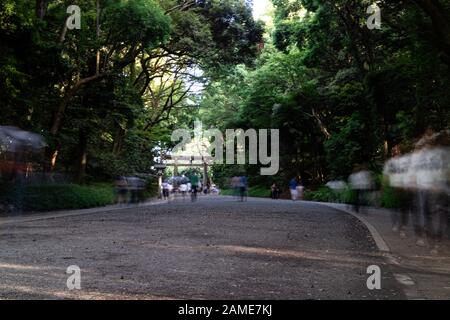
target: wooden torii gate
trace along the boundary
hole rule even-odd
[[[174,168],[174,176],[179,176],[179,170],[178,172],[179,167],[188,167],[203,168],[203,185],[206,185],[208,182],[208,167],[214,163],[214,158],[209,156],[180,156],[162,155],[162,159],[165,164],[165,166]]]

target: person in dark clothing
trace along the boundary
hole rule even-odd
[[[246,200],[247,194],[248,184],[248,180],[246,176],[242,175],[240,178],[239,189],[240,187],[240,201],[242,201],[242,202]]]
[[[198,201],[197,200],[198,187],[199,181],[199,177],[195,174],[194,174],[190,177],[191,189],[191,196],[192,202]]]
[[[273,183],[271,187],[271,198],[275,200],[279,199],[279,195],[280,191],[277,184],[275,183]]]

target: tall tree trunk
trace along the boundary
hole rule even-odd
[[[96,36],[98,42],[100,38],[100,0],[97,0],[96,5]],[[100,49],[98,49],[96,55],[96,74],[97,76],[100,72],[100,64],[101,56]]]
[[[81,183],[84,182],[85,174],[86,174],[87,160],[88,135],[86,131],[82,130],[81,130],[79,134],[78,151],[75,179],[77,183]]]
[[[52,173],[56,165],[61,146],[59,142],[59,141],[56,140],[54,146],[50,147],[49,145],[45,150],[45,152],[44,169],[45,173]]]
[[[450,65],[450,24],[449,13],[446,11],[444,6],[437,0],[411,0],[415,3],[428,15],[432,22],[433,28],[436,34],[435,45],[441,49],[445,55],[444,62]]]
[[[126,132],[122,127],[118,126],[114,139],[113,150],[113,154],[115,155],[119,155],[121,152],[123,148]]]
[[[79,80],[75,85],[67,90],[58,107],[56,111],[54,119],[51,128],[50,132],[55,136],[57,135],[60,129],[63,117],[66,109],[69,103],[73,96],[77,93],[80,88],[89,83],[105,76],[105,74],[98,74],[96,75]]]
[[[47,10],[48,0],[36,0],[36,9],[35,7],[36,15],[39,20],[43,20],[44,16],[45,17]]]

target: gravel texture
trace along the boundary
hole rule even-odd
[[[197,204],[181,200],[149,207],[4,225],[0,227],[0,298],[5,299],[306,299],[404,299],[403,294],[365,227],[353,217],[315,204],[251,199],[243,204],[231,198],[218,198],[201,198]],[[372,264],[382,268],[382,290],[370,291],[366,285],[366,270]],[[81,290],[68,291],[66,268],[74,264],[81,268]]]

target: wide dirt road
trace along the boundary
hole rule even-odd
[[[195,204],[183,200],[149,207],[4,225],[0,225],[0,299],[54,299],[69,298],[92,299],[403,299],[403,295],[365,227],[351,216],[314,204],[250,199],[245,203],[239,203],[230,198],[202,198]],[[366,288],[367,269],[372,264],[382,268],[382,290],[372,292]],[[68,291],[66,284],[67,278],[66,269],[73,264],[81,268],[81,291]]]

